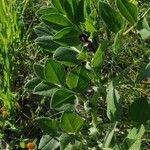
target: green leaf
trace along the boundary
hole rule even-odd
[[[137,76],[136,81],[136,82],[140,82],[147,79],[149,76],[150,78],[150,63],[148,64],[140,70]]]
[[[80,130],[84,123],[84,121],[78,114],[71,112],[64,112],[61,118],[61,121],[60,126],[62,130],[68,133],[76,133]]]
[[[96,32],[98,28],[97,15],[97,10],[96,9],[92,9],[90,14],[88,14],[90,15],[86,17],[85,25],[86,31],[91,32]]]
[[[78,53],[75,49],[71,48],[63,47],[59,47],[55,52],[53,55],[53,58],[57,60],[66,65],[71,66],[75,65],[80,63],[79,59],[78,61],[77,58]]]
[[[38,95],[47,96],[51,96],[56,92],[57,88],[53,85],[51,85],[43,81],[43,82],[40,83],[34,88],[33,93]]]
[[[59,122],[57,120],[46,117],[39,117],[35,119],[38,124],[42,130],[43,130],[44,134],[53,134],[53,135],[57,134],[57,133],[59,129]]]
[[[139,20],[137,26],[138,31],[136,32],[140,34],[142,39],[145,40],[150,39],[150,27],[146,19],[147,18],[143,18]]]
[[[85,0],[84,5],[84,17],[87,18],[91,12],[91,5],[92,1],[90,0]]]
[[[92,60],[92,67],[98,67],[102,65],[104,58],[104,53],[107,47],[107,44],[106,43],[102,43],[97,50]]]
[[[124,24],[123,18],[122,17],[118,12],[111,8],[108,4],[101,2],[100,1],[100,6],[99,11],[100,9],[100,14],[102,18],[106,24],[109,30],[115,33],[119,32],[122,28]]]
[[[128,130],[128,132],[127,139],[138,140],[136,139],[141,139],[145,132],[145,128],[143,124],[141,125],[139,126],[141,127],[135,127],[131,129]]]
[[[119,103],[120,97],[118,92],[115,88],[114,90],[113,83],[111,82],[108,87],[107,90],[107,95],[106,99],[107,105],[107,114],[108,118],[112,121],[117,121],[119,120],[120,112],[121,114],[120,109],[120,101]]]
[[[139,31],[138,32],[143,40],[147,40],[150,39],[150,31],[146,29],[142,29]]]
[[[76,99],[73,93],[67,90],[67,89],[62,88],[58,90],[54,93],[54,94],[51,99],[51,104],[50,104],[52,108],[59,110],[69,109],[68,107],[72,106],[72,108],[75,103],[75,99]]]
[[[59,142],[55,139],[53,138],[49,135],[43,135],[40,141],[38,148],[38,150],[56,150],[59,146]]]
[[[88,74],[87,70],[79,66],[79,67],[74,68],[72,71],[67,74],[66,81],[67,84],[70,89],[73,89],[78,92],[85,92],[83,91],[87,90],[87,88],[89,85],[90,81],[88,77]]]
[[[44,36],[48,36],[48,38],[51,34],[51,31],[45,26],[38,26],[34,28],[35,33],[39,36],[38,37]]]
[[[149,120],[150,120],[150,114],[149,116],[150,112],[150,107],[148,102],[147,99],[143,98],[140,98],[136,100],[130,105],[129,110],[129,118],[134,121],[136,122],[143,123]]]
[[[114,53],[118,54],[116,53],[121,51],[118,50],[121,50],[122,44],[122,36],[123,30],[120,30],[115,36],[114,40],[113,49]]]
[[[71,27],[66,27],[68,28],[65,28],[58,32],[53,36],[53,40],[62,45],[67,46],[76,46],[80,44],[81,43],[80,41],[80,37],[79,39],[80,33],[78,31]]]
[[[55,60],[50,59],[46,61],[45,66],[45,77],[46,81],[52,83],[52,84],[61,85],[64,83],[65,74],[65,70],[64,66]]]
[[[75,0],[77,1],[71,0],[77,4],[75,5],[74,3],[73,7],[74,5],[74,19],[76,24],[80,24],[80,23],[84,22],[85,18],[84,20],[84,7],[85,1],[83,0]]]
[[[43,79],[45,78],[44,73],[44,66],[43,66],[39,64],[35,63],[33,66],[34,70],[34,72],[38,78]]]
[[[127,0],[117,0],[117,6],[122,15],[131,23],[134,24],[137,22],[138,18],[138,7],[132,3]]]
[[[114,135],[116,128],[117,124],[116,122],[112,129],[109,130],[111,131],[108,131],[105,137],[104,142],[103,144],[104,148],[109,148],[109,146],[111,142]]]
[[[35,43],[45,50],[46,51],[50,52],[54,52],[60,45],[54,41],[53,40],[52,36],[42,36],[37,38],[36,37]]]
[[[86,17],[85,26],[87,31],[90,32],[96,32],[97,31],[95,26],[95,22],[89,17],[87,19]]]
[[[50,7],[46,7],[42,8],[37,11],[37,15],[40,16],[54,13],[58,13],[58,10],[56,8]]]
[[[145,29],[149,31],[150,31],[150,27],[146,19],[147,18],[142,18],[138,21],[137,25],[137,29],[140,30],[144,28]]]
[[[141,144],[142,140],[141,139],[137,139],[131,146],[131,148],[130,146],[128,150],[141,150]]]
[[[72,138],[67,134],[63,133],[59,138],[60,144],[60,150],[65,150],[65,149],[70,142],[71,142]]]
[[[129,129],[128,132],[128,136],[127,134],[126,141],[128,145],[129,149],[130,150],[136,150],[134,149],[139,150],[140,150],[142,139],[141,141],[143,134],[144,136],[145,130],[145,128],[143,124],[142,125],[138,127],[134,127],[133,129]]]
[[[72,21],[74,20],[74,13],[73,6],[73,2],[72,1],[74,0],[64,0],[63,3],[62,1],[63,7],[65,11],[67,18]]]
[[[52,0],[52,3],[57,10],[61,13],[65,14],[65,10],[63,8],[63,1],[61,0]]]
[[[33,91],[36,86],[41,82],[41,79],[37,78],[33,78],[33,79],[29,81],[25,84],[24,88],[29,91]]]
[[[70,21],[63,15],[58,13],[51,13],[53,14],[49,14],[41,16],[41,18],[44,22],[45,21],[54,27],[55,26],[59,27],[57,28],[62,27],[66,27],[71,25]]]

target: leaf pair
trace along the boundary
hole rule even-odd
[[[132,3],[128,2],[128,0],[117,0],[117,8],[119,9],[120,13],[119,13],[108,5],[108,4],[101,2],[100,3],[100,14],[102,18],[106,24],[109,30],[115,33],[119,32],[123,27],[124,25],[124,21],[123,17],[127,20],[132,24],[135,24],[137,22],[138,18],[138,10],[137,6]]]
[[[46,117],[40,117],[36,119],[36,121],[39,125],[40,127],[43,131],[45,135],[41,138],[40,143],[38,148],[41,150],[49,150],[50,147],[52,150],[57,148],[60,146],[61,150],[62,149],[66,148],[70,141],[70,138],[68,134],[75,134],[75,133],[79,132],[79,131],[82,127],[84,125],[84,121],[80,116],[73,112],[64,112],[61,117],[60,121]],[[67,133],[67,134],[62,134],[56,141],[57,136],[60,131],[61,134],[61,130]],[[53,136],[55,136],[56,137],[54,140]],[[67,138],[67,142],[66,140]]]

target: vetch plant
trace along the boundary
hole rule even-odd
[[[121,96],[117,90],[118,82],[115,77],[108,83],[105,82],[102,70],[106,55],[109,49],[113,48],[112,50],[115,54],[121,46],[121,42],[126,35],[130,32],[139,32],[138,24],[142,30],[144,27],[140,25],[141,21],[146,21],[146,13],[144,16],[140,17],[138,5],[127,0],[116,0],[115,6],[111,1],[107,2],[88,0],[52,0],[50,6],[39,10],[36,14],[41,17],[42,23],[35,30],[38,36],[35,41],[49,56],[44,63],[35,63],[34,66],[35,78],[26,83],[25,88],[31,91],[35,94],[50,97],[50,117],[38,117],[35,120],[41,128],[43,132],[43,136],[40,141],[38,149],[42,150],[57,149],[66,150],[109,149],[107,148],[121,150],[119,149],[139,150],[141,146],[143,136],[146,130],[145,124],[150,119],[149,115],[150,109],[147,98],[139,97],[131,104],[128,113],[130,118],[129,122],[133,122],[131,128],[126,127],[125,131],[121,132],[121,127],[124,120],[122,118],[122,109]],[[150,76],[148,66],[139,73],[134,83],[135,85]],[[101,110],[100,106],[102,102],[106,102],[105,119],[101,117]],[[145,39],[142,33],[140,32],[141,37]],[[103,35],[99,33],[103,31]],[[142,109],[138,110],[140,106]]]

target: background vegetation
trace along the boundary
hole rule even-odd
[[[84,150],[110,149],[117,150],[136,150],[140,149],[145,150],[150,149],[150,111],[149,96],[150,90],[149,86],[150,66],[149,62],[150,56],[150,2],[145,0],[138,1],[134,0],[127,1],[117,0],[118,5],[112,0],[105,1],[95,0],[78,0],[73,3],[67,1],[51,0],[26,0],[22,1],[18,0],[1,0],[0,3],[0,101],[1,108],[0,125],[0,146],[2,150],[9,146],[9,149],[15,150],[26,149],[41,149]],[[122,2],[127,7],[129,12],[122,11]],[[136,15],[136,9],[139,11]],[[112,21],[116,21],[114,25]]]

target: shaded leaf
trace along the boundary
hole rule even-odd
[[[62,61],[60,62],[66,65],[71,66],[77,64],[79,64],[80,61],[78,60],[77,59],[78,52],[73,49],[74,48],[59,47],[55,52],[53,55],[53,58],[59,61]]]
[[[46,117],[39,117],[35,119],[38,124],[42,130],[43,130],[44,134],[53,134],[53,135],[57,133],[59,128],[59,122],[57,120]]]
[[[79,39],[80,33],[78,31],[71,27],[66,27],[68,28],[65,28],[58,32],[53,36],[53,40],[57,42],[62,45],[69,46],[76,46],[80,44],[80,37]]]
[[[71,137],[67,134],[63,133],[59,138],[60,144],[60,150],[64,150],[71,141]]]
[[[109,30],[115,33],[116,33],[121,30],[124,24],[123,18],[122,17],[118,12],[113,9],[107,4],[106,3],[100,2],[100,9],[99,7],[100,11],[100,14],[102,18],[106,24]]]
[[[137,22],[138,16],[138,7],[132,3],[127,0],[117,0],[117,6],[122,15],[131,23],[133,24]]]
[[[57,90],[54,94],[51,99],[51,106],[52,108],[61,110],[66,109],[69,107],[75,104],[75,99],[76,99],[73,93],[67,90],[62,88],[62,89]],[[65,108],[66,106],[67,108]]]
[[[63,1],[61,0],[52,0],[52,3],[57,10],[61,13],[65,14],[65,12],[62,6],[63,6],[62,3],[63,5]]]
[[[55,13],[58,13],[58,10],[56,8],[50,7],[45,7],[43,8],[42,8],[37,11],[37,15],[41,16],[44,15]]]
[[[43,82],[40,83],[34,88],[33,93],[36,94],[44,96],[51,96],[56,92],[57,88],[53,85],[51,85],[43,81]]]
[[[41,79],[37,78],[33,78],[33,79],[27,82],[24,87],[26,90],[33,91],[36,86],[41,82]]]
[[[60,45],[54,41],[53,40],[52,36],[42,36],[37,38],[36,37],[35,43],[45,50],[45,51],[52,52],[56,50]]]
[[[147,79],[149,76],[150,78],[150,63],[148,64],[140,70],[137,76],[136,81],[136,82],[140,82]]]
[[[45,77],[46,81],[54,84],[59,85],[63,84],[65,75],[64,69],[65,70],[64,66],[60,64],[60,63],[55,60],[50,59],[46,61],[45,66]]]
[[[129,118],[134,121],[137,122],[138,122],[142,123],[147,121],[150,120],[150,107],[148,103],[147,99],[143,98],[140,98],[136,100],[130,105],[129,110]]]
[[[81,67],[77,67],[75,68],[67,74],[66,81],[67,84],[70,89],[73,89],[78,92],[83,92],[88,89],[87,88],[89,85],[90,81],[88,77],[88,74],[87,70]]]
[[[60,28],[70,26],[71,24],[69,20],[63,15],[58,13],[51,13],[53,14],[49,14],[41,16],[41,18],[44,22],[45,20],[47,24],[48,22],[52,27],[56,27]]]
[[[40,37],[43,36],[50,36],[51,35],[51,31],[45,26],[38,26],[34,28],[35,33]]]
[[[80,130],[84,123],[84,121],[80,116],[75,113],[71,112],[64,112],[61,118],[61,121],[60,126],[62,130],[68,133],[76,133]]]
[[[33,66],[34,70],[34,72],[38,78],[43,79],[45,78],[44,73],[44,66],[43,66],[39,64],[35,63]]]

